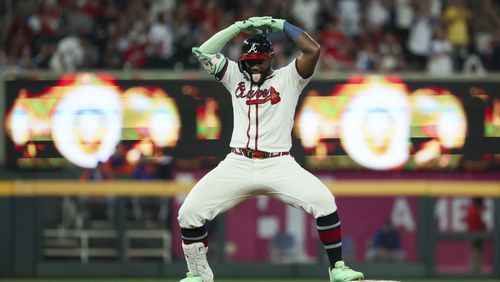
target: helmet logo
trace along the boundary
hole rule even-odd
[[[257,47],[255,43],[253,44],[252,45],[248,52],[251,53],[258,53]]]

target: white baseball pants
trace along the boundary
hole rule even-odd
[[[241,155],[229,153],[219,165],[203,177],[194,187],[186,198],[179,211],[178,220],[181,228],[195,228],[203,225],[214,218],[219,214],[228,210],[244,200],[257,195],[264,195],[279,199],[291,206],[301,209],[317,218],[328,215],[335,212],[337,208],[334,197],[328,188],[316,177],[303,168],[289,155],[263,159],[251,159]]]

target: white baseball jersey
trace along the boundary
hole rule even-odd
[[[185,200],[179,211],[178,221],[182,228],[193,228],[201,226],[207,221],[228,210],[248,198],[258,195],[264,195],[279,199],[288,204],[311,214],[316,218],[334,213],[337,208],[334,197],[327,187],[317,178],[299,165],[290,154],[262,159],[252,159],[237,153],[229,153],[219,165],[197,182]],[[274,153],[290,151],[291,145],[291,134],[295,110],[300,93],[310,79],[304,79],[298,73],[295,60],[285,67],[277,70],[268,77],[260,87],[246,80],[235,62],[228,60],[226,69],[221,68],[227,60],[218,54],[202,58],[202,65],[212,74],[219,72],[217,76],[229,91],[232,98],[234,117],[234,127],[230,147],[247,148]]]
[[[300,76],[296,67],[296,59],[286,66],[273,72],[260,86],[256,85],[245,79],[238,66],[234,61],[228,60],[226,69],[222,71],[220,80],[230,93],[233,107],[234,125],[230,146],[236,148],[247,148],[270,152],[282,152],[289,151],[291,147],[291,131],[293,127],[295,110],[299,96],[310,79],[305,79]]]

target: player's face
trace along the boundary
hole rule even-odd
[[[251,59],[249,60],[245,60],[244,62],[247,68],[248,69],[252,72],[256,72],[260,71],[261,73],[264,71],[269,67],[270,61],[269,59]]]
[[[243,61],[243,63],[250,74],[254,83],[258,83],[262,81],[265,77],[268,74],[271,62],[271,59],[250,59],[252,60],[247,60]]]

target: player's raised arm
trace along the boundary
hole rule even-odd
[[[210,74],[215,75],[221,71],[226,63],[227,59],[225,57],[218,55],[218,54],[228,42],[238,35],[241,32],[252,34],[261,34],[263,31],[254,27],[254,22],[267,19],[271,19],[271,17],[254,17],[247,20],[236,22],[230,26],[216,33],[199,47],[193,47],[192,51],[198,58],[202,64],[202,65]]]
[[[297,67],[300,74],[304,77],[308,78],[313,74],[320,55],[320,45],[309,36],[306,32],[302,32],[295,41],[296,45],[302,52],[297,59]],[[285,22],[285,27],[287,26]]]
[[[274,31],[282,31],[286,34],[293,40],[297,47],[302,53],[297,59],[297,68],[300,75],[305,78],[312,76],[319,58],[321,50],[319,44],[315,41],[303,30],[282,19],[264,18],[254,22],[254,27],[259,28],[266,27]]]

